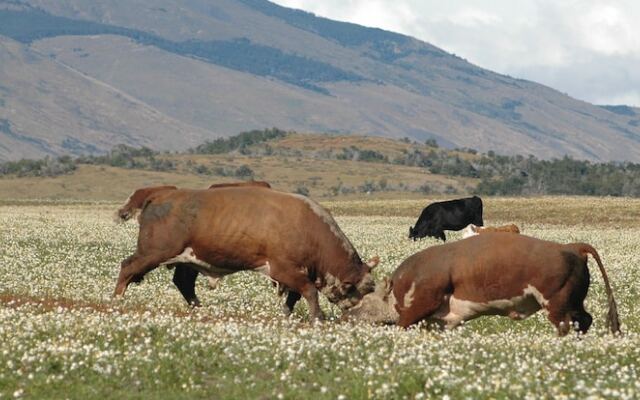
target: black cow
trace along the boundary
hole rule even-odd
[[[428,236],[441,239],[446,242],[445,230],[460,230],[471,224],[479,226],[483,226],[483,219],[482,214],[483,210],[482,201],[478,196],[473,197],[432,203],[423,210],[414,227],[410,227],[409,232],[409,238],[415,240]]]

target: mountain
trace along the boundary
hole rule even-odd
[[[32,67],[33,76],[21,77],[21,61],[0,65],[1,86],[18,80],[32,89],[23,91],[0,89],[0,146],[29,148],[29,154],[57,154],[66,152],[99,151],[114,143],[143,144],[156,149],[181,149],[206,138],[273,126],[296,131],[352,133],[418,140],[434,139],[442,146],[472,148],[506,154],[533,154],[542,158],[560,157],[566,154],[583,159],[640,161],[640,111],[627,106],[598,106],[583,102],[542,85],[487,71],[429,44],[404,35],[321,18],[302,11],[285,8],[263,0],[159,0],[152,3],[142,0],[110,0],[97,3],[84,0],[0,0],[0,33],[3,37],[0,57],[11,48],[38,60],[42,66]],[[45,109],[58,119],[42,126],[26,125],[40,112],[38,82],[56,83],[67,78],[69,82],[50,89],[50,107],[57,106],[56,95],[74,101],[87,109],[79,114],[74,107]],[[91,130],[88,122],[78,127],[77,119],[98,117],[114,126]],[[71,81],[71,75],[87,90],[63,90],[76,87]],[[99,102],[89,84],[99,87],[103,97]],[[68,135],[81,144],[62,146]],[[39,146],[28,142],[28,138],[47,142]],[[127,118],[113,110],[123,107]],[[138,106],[124,107],[126,101]]]

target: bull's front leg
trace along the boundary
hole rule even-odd
[[[154,252],[146,255],[142,255],[138,252],[122,261],[120,270],[113,296],[123,296],[128,286],[132,282],[140,282],[148,272],[158,267],[159,264],[173,256],[173,254],[168,251],[164,252]]]
[[[324,316],[320,307],[319,302],[318,295],[318,291],[314,284],[310,283],[305,285],[301,292],[302,296],[304,297],[308,304],[309,308],[309,312],[311,320],[324,321]]]
[[[304,297],[308,304],[310,317],[313,320],[323,320],[324,316],[319,305],[318,292],[314,282],[310,280],[308,274],[302,270],[291,265],[289,266],[274,261],[269,263],[271,266],[269,272],[270,277],[288,289],[288,293],[286,306],[292,309],[300,296]]]

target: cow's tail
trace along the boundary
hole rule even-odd
[[[608,301],[607,325],[613,334],[621,334],[619,316],[618,317],[617,305],[615,301],[609,279],[598,253],[591,245],[584,243],[578,243],[576,245],[579,253],[585,256],[589,253],[594,258],[599,268],[603,278]]]

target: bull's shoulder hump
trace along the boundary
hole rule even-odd
[[[344,249],[351,255],[355,254],[355,249],[349,240],[338,226],[336,221],[328,211],[318,203],[312,199],[303,195],[292,193],[282,193],[293,198],[305,205],[315,215],[326,224],[335,237],[340,241]]]

